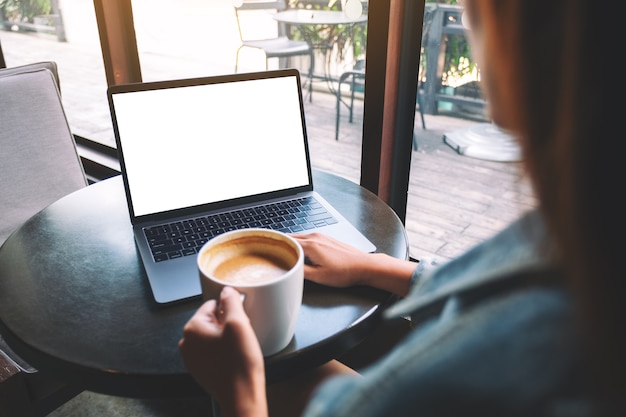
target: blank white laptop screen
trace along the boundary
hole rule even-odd
[[[140,216],[301,186],[309,184],[304,137],[296,77],[280,77],[232,83],[223,83],[114,94],[113,98],[119,135],[123,144],[123,151],[134,215]]]

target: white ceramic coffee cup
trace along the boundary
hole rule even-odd
[[[286,347],[293,337],[302,300],[304,276],[304,255],[302,247],[296,240],[284,233],[267,229],[242,229],[228,232],[213,238],[202,247],[198,254],[197,261],[202,290],[203,300],[218,299],[223,286],[230,286],[238,290],[243,296],[243,304],[260,344],[264,356],[275,354]]]

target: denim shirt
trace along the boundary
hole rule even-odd
[[[579,401],[581,374],[579,340],[575,330],[571,300],[560,281],[560,274],[551,261],[548,239],[539,213],[535,211],[526,214],[503,231],[454,260],[430,270],[422,265],[414,272],[410,294],[388,309],[384,314],[388,319],[410,316],[418,326],[385,357],[363,371],[361,376],[338,376],[324,383],[314,394],[303,415],[308,417],[319,416],[365,417],[370,416],[507,416],[518,415],[551,416],[585,415]]]

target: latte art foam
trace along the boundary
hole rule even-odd
[[[227,260],[220,264],[214,271],[214,276],[218,279],[224,282],[235,285],[242,285],[257,284],[263,282],[271,281],[280,277],[286,273],[290,268],[288,264],[283,260],[269,257],[267,255],[243,254]]]

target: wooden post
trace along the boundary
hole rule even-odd
[[[421,38],[422,20],[424,12],[424,2],[412,0],[390,0],[387,4],[386,15],[375,7],[383,7],[382,2],[371,2],[368,16],[375,16],[368,21],[368,55],[366,65],[366,98],[364,112],[363,145],[362,151],[361,184],[376,194],[391,206],[404,223],[405,218],[410,164],[413,141],[413,132]],[[384,37],[386,45],[377,45],[372,49],[372,43],[377,41]],[[369,35],[373,33],[377,34],[374,39]]]
[[[107,82],[108,86],[142,81],[141,72],[134,27],[131,0],[94,0],[94,4]]]

